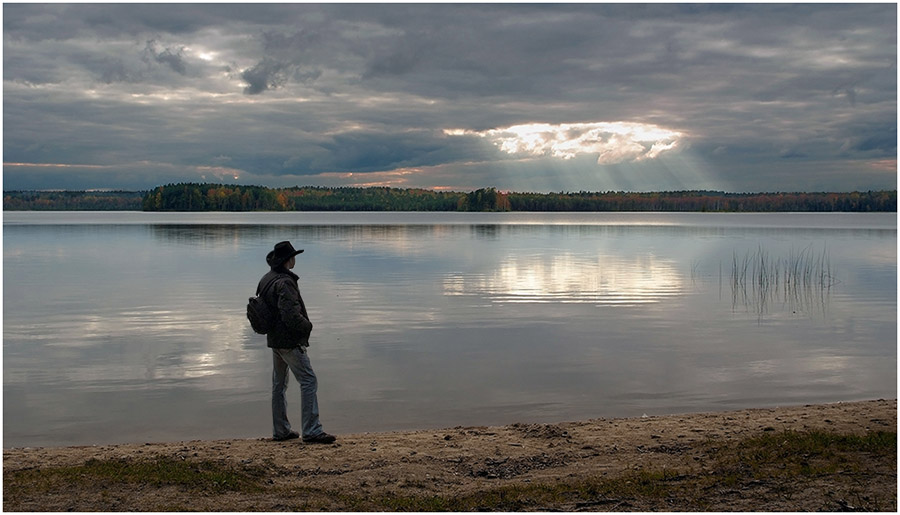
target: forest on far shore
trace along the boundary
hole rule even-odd
[[[529,212],[582,211],[779,212],[897,212],[897,191],[785,193],[732,193],[709,191],[641,192],[580,192],[534,193],[503,192],[493,188],[484,188],[469,192],[442,191],[380,187],[355,188],[301,187],[277,188],[200,183],[181,183],[160,186],[148,191],[4,191],[3,210],[190,211],[523,211]]]

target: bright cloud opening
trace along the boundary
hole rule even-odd
[[[678,148],[685,137],[683,133],[648,124],[632,122],[596,122],[588,123],[557,124],[533,123],[483,131],[456,129],[444,130],[445,134],[454,136],[465,135],[475,135],[487,139],[502,151],[511,154],[527,154],[535,156],[550,156],[567,160],[582,154],[597,154],[597,163],[604,165],[657,158],[662,153]]]

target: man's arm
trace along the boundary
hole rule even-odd
[[[299,292],[286,283],[286,281],[279,281],[276,285],[276,296],[279,313],[283,322],[289,331],[305,338],[309,336],[313,325],[303,313],[299,296]]]

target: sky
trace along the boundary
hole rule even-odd
[[[168,183],[197,182],[273,186],[384,186],[466,191],[487,187],[517,192],[710,190],[736,192],[896,190],[897,177],[897,4],[138,4],[3,3],[3,189],[148,189]]]

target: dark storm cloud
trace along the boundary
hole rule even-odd
[[[174,51],[170,48],[166,48],[161,51],[156,50],[156,42],[151,40],[147,42],[145,50],[148,59],[168,66],[175,72],[182,75],[186,74],[187,66],[183,58],[184,51],[183,47]]]
[[[762,190],[798,188],[822,179],[849,189],[896,188],[896,171],[885,171],[884,161],[896,160],[896,5],[886,4],[689,4],[388,4],[4,4],[4,185],[84,182],[84,187],[117,187],[112,182],[151,186],[181,176],[187,181],[214,171],[250,182],[336,183],[351,172],[375,179],[402,169],[403,185],[552,189],[689,188]],[[676,147],[644,160],[616,162],[568,148],[575,140],[553,143],[569,160],[505,153],[484,131],[533,124],[618,123],[664,128],[683,135]],[[35,167],[8,163],[82,165],[81,169]],[[653,142],[631,140],[629,144],[649,149]],[[612,155],[637,155],[625,149]]]
[[[478,156],[479,148],[473,147],[471,141],[458,142],[441,135],[426,131],[404,133],[400,135],[363,132],[338,135],[321,144],[327,155],[332,157],[326,162],[317,164],[317,172],[336,170],[346,171],[367,172],[410,167],[431,166],[456,160],[461,153],[472,156]],[[463,145],[470,145],[464,152]]]
[[[241,78],[248,84],[243,93],[250,95],[256,95],[270,89],[275,88],[284,83],[285,78],[282,72],[284,68],[284,64],[269,60],[264,60],[256,65],[241,72]]]

